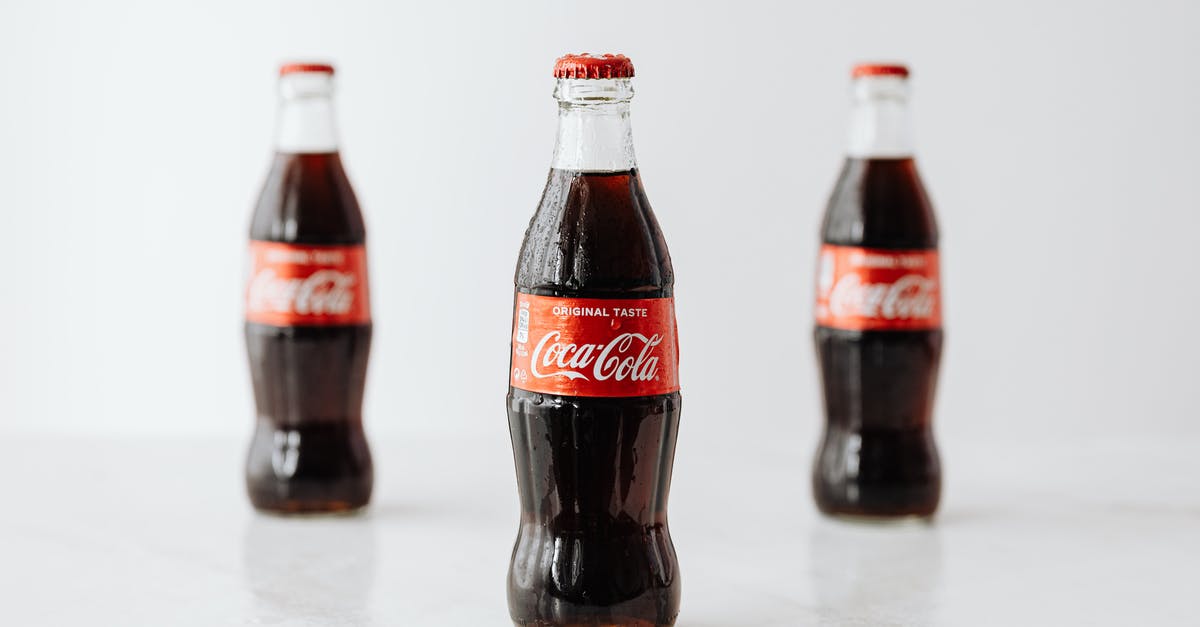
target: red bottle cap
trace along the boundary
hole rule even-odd
[[[855,66],[852,71],[852,77],[857,78],[869,76],[895,76],[903,78],[910,76],[907,66],[898,64],[860,64]]]
[[[279,70],[279,75],[282,76],[293,73],[303,73],[301,72],[334,74],[334,67],[328,64],[314,63],[287,63],[282,65]]]
[[[630,59],[623,55],[606,54],[595,56],[588,53],[565,55],[557,60],[554,67],[554,77],[562,79],[606,79],[629,78],[634,77],[634,68]]]

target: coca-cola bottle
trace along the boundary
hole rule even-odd
[[[286,64],[280,69],[280,101],[275,156],[253,216],[250,234],[245,333],[258,415],[246,465],[246,481],[251,502],[257,509],[278,512],[327,512],[355,510],[369,503],[373,480],[372,460],[361,422],[364,384],[372,332],[363,219],[355,195],[341,164],[333,114],[333,67],[319,64]]]
[[[565,55],[554,66],[559,113],[557,141],[545,191],[526,233],[517,263],[508,411],[522,515],[507,580],[511,619],[518,625],[673,625],[679,609],[680,583],[677,561],[667,524],[667,503],[680,409],[672,266],[664,238],[646,197],[634,157],[629,111],[633,65],[624,55]]]
[[[938,237],[933,211],[915,167],[908,104],[908,69],[899,65],[859,65],[853,69],[853,104],[848,156],[825,213],[818,267],[815,338],[823,384],[826,424],[814,466],[813,485],[817,506],[827,514],[883,518],[933,515],[940,498],[941,470],[932,430],[932,411],[942,343]]]

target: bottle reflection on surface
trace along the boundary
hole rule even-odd
[[[935,526],[915,522],[909,525],[881,524],[845,525],[823,521],[812,530],[809,571],[815,597],[820,606],[821,625],[841,625],[847,616],[903,615],[913,624],[929,625],[938,623],[935,613],[943,563],[940,533]]]
[[[246,584],[252,597],[254,621],[259,624],[342,624],[365,625],[373,624],[369,604],[376,573],[376,533],[370,517],[353,516],[292,519],[266,516],[253,516],[244,537],[243,554]]]

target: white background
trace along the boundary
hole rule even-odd
[[[565,52],[624,52],[636,65],[633,132],[646,189],[668,239],[676,271],[684,405],[670,511],[685,578],[683,625],[1183,623],[1194,611],[1199,420],[1196,386],[1200,140],[1200,11],[1196,2],[1076,2],[606,3],[128,2],[7,1],[0,5],[0,461],[0,586],[15,624],[187,624],[272,623],[503,624],[503,576],[517,515],[504,401],[515,255],[544,183],[556,127],[550,67]],[[851,64],[876,58],[911,63],[919,163],[942,226],[947,338],[936,418],[948,488],[938,526],[905,535],[817,522],[808,493],[808,470],[822,418],[811,335],[811,300],[819,220],[842,158]],[[250,213],[271,156],[277,63],[294,58],[332,60],[338,67],[338,109],[346,163],[368,219],[375,329],[366,411],[380,485],[370,517],[313,526],[253,516],[238,485],[253,409],[241,331],[242,265]]]
[[[347,166],[368,220],[376,324],[366,412],[371,435],[382,438],[413,432],[493,433],[503,447],[512,272],[521,238],[544,184],[556,125],[551,63],[565,51],[623,51],[635,61],[634,137],[649,196],[668,238],[676,270],[685,408],[680,454],[690,457],[689,439],[708,432],[770,433],[808,445],[819,429],[819,396],[810,331],[812,280],[819,219],[842,157],[850,65],[864,59],[898,59],[912,64],[919,161],[942,227],[948,338],[936,419],[951,458],[955,437],[1007,434],[1066,439],[1080,433],[1195,432],[1200,403],[1192,390],[1200,331],[1195,323],[1200,141],[1199,13],[1190,3],[838,3],[807,10],[794,3],[596,3],[7,2],[0,9],[0,219],[4,301],[0,316],[0,429],[61,434],[249,435],[252,403],[241,332],[242,261],[249,216],[272,152],[276,63],[293,58],[329,59],[338,65],[338,111]]]

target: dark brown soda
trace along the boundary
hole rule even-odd
[[[569,397],[534,393],[510,387],[507,400],[522,516],[508,579],[510,617],[519,626],[646,626],[674,624],[680,606],[680,583],[676,555],[667,526],[667,504],[681,404],[680,393],[634,398]],[[550,174],[541,203],[528,228],[516,271],[516,290],[533,295],[579,298],[656,298],[673,296],[673,270],[665,242],[635,170],[612,173],[584,173],[555,169]]]
[[[826,514],[886,518],[910,516],[928,517],[936,511],[941,493],[941,467],[932,431],[932,410],[943,338],[942,330],[858,331],[817,326],[814,332],[822,378],[826,418],[825,430],[814,466],[813,487],[818,508]],[[850,159],[846,161],[828,206],[821,234],[826,244],[885,249],[937,249],[938,236],[934,213],[912,159]]]
[[[246,322],[245,332],[258,416],[247,460],[245,481],[252,504],[260,510],[284,513],[340,512],[361,508],[369,502],[373,481],[372,461],[362,423],[362,401],[373,325],[317,326],[276,326]],[[337,153],[276,155],[254,214],[250,234],[252,240],[317,245],[348,245],[365,243],[365,231],[361,211]]]

